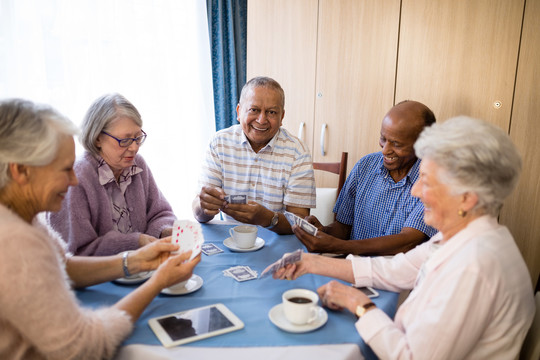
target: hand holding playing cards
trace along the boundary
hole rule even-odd
[[[170,254],[170,252],[178,250],[179,246],[171,243],[171,237],[158,240],[142,247],[130,254],[128,263],[129,265],[129,272],[133,274],[145,271],[155,270],[161,264],[166,261]]]
[[[190,261],[188,261],[191,255],[191,250],[177,255],[171,255],[164,263],[160,265],[152,276],[152,281],[156,281],[160,289],[168,287],[190,278],[196,265],[200,262],[201,258],[200,254]]]
[[[305,274],[310,273],[309,269],[314,255],[312,254],[302,253],[301,260],[291,263],[286,264],[286,265],[275,270],[273,274],[273,279],[279,279],[294,280],[301,276]]]
[[[224,200],[226,195],[222,188],[208,186],[203,186],[197,198],[199,203],[194,205],[194,214],[198,221],[208,221],[220,212],[220,210],[228,203]],[[198,207],[200,209],[195,209]]]
[[[223,210],[223,212],[232,217],[236,220],[245,223],[254,225],[267,226],[269,221],[273,216],[273,212],[265,207],[253,201],[250,201],[246,204],[237,204],[231,203],[227,204]]]
[[[306,217],[305,220],[306,221],[311,224],[315,226],[319,231],[323,231],[324,226],[321,224],[317,217],[313,215],[310,215]]]
[[[335,237],[327,234],[321,231],[317,231],[315,235],[310,234],[301,227],[297,226],[292,230],[297,237],[306,247],[309,252],[314,252],[323,253],[327,252],[331,253],[335,251],[334,247],[338,244],[344,241],[344,240]]]

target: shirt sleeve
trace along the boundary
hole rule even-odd
[[[67,275],[55,254],[53,244],[42,233],[31,227],[20,227],[10,234],[10,238],[3,238],[0,256],[0,269],[5,281],[0,282],[0,318],[10,326],[5,330],[18,335],[39,353],[50,359],[72,359],[85,357],[100,358],[111,358],[122,341],[132,331],[132,324],[129,317],[125,312],[112,308],[93,310],[80,308],[73,292],[68,286]]]
[[[352,226],[354,222],[354,212],[356,200],[357,184],[358,179],[357,174],[360,162],[360,160],[353,168],[353,169],[347,178],[334,206],[333,212],[336,213],[336,220],[344,224]]]
[[[307,208],[315,208],[316,204],[316,194],[314,173],[311,156],[305,147],[300,143],[298,149],[302,151],[295,160],[292,166],[291,173],[285,192],[283,201],[284,205]]]
[[[459,276],[453,277],[445,286],[445,291],[431,294],[429,301],[422,304],[422,317],[417,317],[404,328],[395,323],[381,311],[370,311],[356,323],[357,331],[364,340],[380,358],[389,359],[462,359],[473,349],[485,328],[489,319],[490,306],[489,301],[493,294],[482,278],[481,274],[466,270]]]
[[[210,143],[209,147],[208,147],[199,178],[199,188],[202,188],[202,186],[213,186],[221,188],[223,187],[223,168],[220,157],[217,151],[216,142],[215,137]]]
[[[421,201],[418,200],[414,208],[410,214],[405,221],[403,227],[407,227],[416,229],[427,235],[430,238],[436,234],[437,230],[432,227],[425,224],[424,219],[424,207]]]

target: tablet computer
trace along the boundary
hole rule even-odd
[[[153,318],[147,322],[164,347],[171,347],[238,330],[244,328],[244,323],[223,304],[219,303]]]
[[[370,287],[357,287],[357,288],[370,298],[378,297],[379,295],[379,293],[377,291]]]

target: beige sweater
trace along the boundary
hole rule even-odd
[[[4,206],[0,204],[0,359],[94,359],[111,358],[122,341],[132,331],[132,324],[129,317],[125,312],[112,308],[93,310],[80,307],[74,293],[71,288],[65,269],[65,257],[59,239],[40,221],[36,220],[32,226],[28,224]]]

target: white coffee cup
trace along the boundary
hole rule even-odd
[[[283,309],[286,319],[293,324],[298,325],[304,325],[313,322],[317,317],[319,312],[317,304],[319,299],[317,294],[315,292],[305,289],[290,289],[282,294]]]
[[[252,225],[240,225],[233,228],[229,229],[229,232],[233,240],[239,248],[247,249],[253,247],[257,238],[257,227]]]

